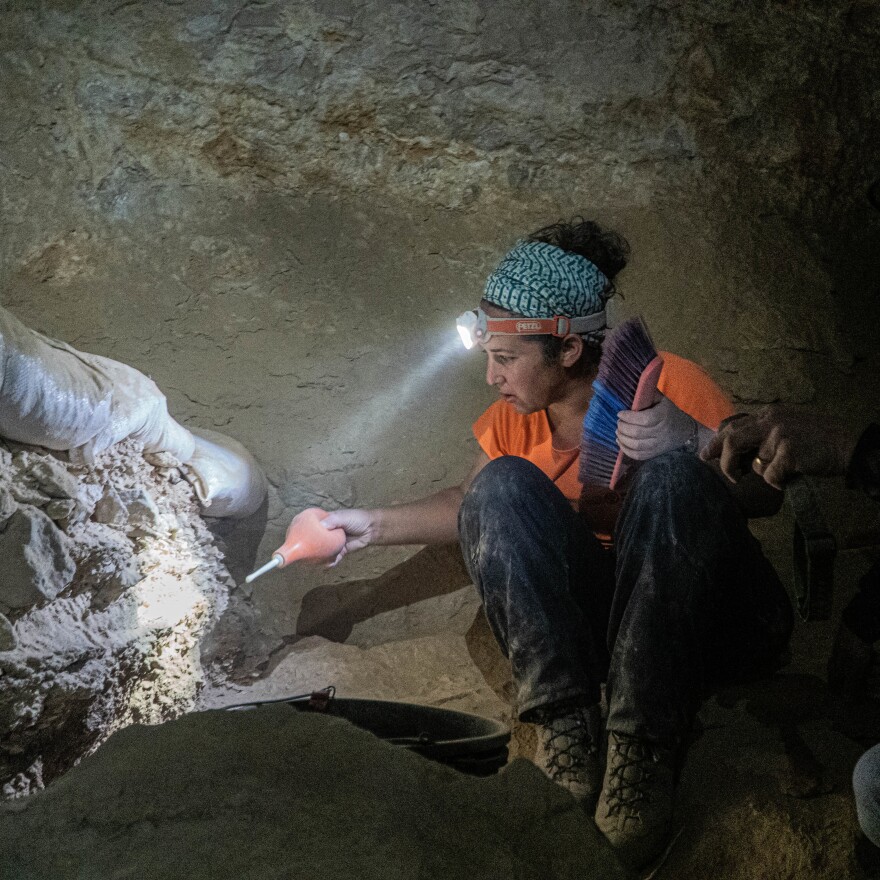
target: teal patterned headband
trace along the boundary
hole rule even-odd
[[[536,318],[588,316],[604,309],[605,292],[609,285],[608,279],[592,262],[581,256],[543,242],[526,241],[519,244],[508,252],[486,282],[484,300],[519,315]]]

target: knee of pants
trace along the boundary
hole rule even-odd
[[[508,510],[533,495],[542,482],[549,485],[549,479],[538,467],[525,459],[514,456],[503,456],[489,461],[475,478],[465,495],[462,504],[462,515],[466,515],[475,510],[497,509]]]
[[[691,453],[676,449],[642,463],[636,472],[618,521],[618,528],[627,522],[644,520],[648,510],[658,526],[661,521],[670,524],[687,522],[696,519],[703,521],[706,527],[717,526],[742,517],[731,493],[727,491],[720,477],[706,464]]]
[[[875,746],[863,754],[858,761],[853,772],[853,787],[855,798],[860,814],[864,811],[874,814],[880,813],[880,746]]]
[[[628,495],[627,506],[639,506],[646,503],[657,511],[685,507],[693,510],[696,504],[701,508],[719,511],[732,503],[732,497],[716,474],[696,456],[683,450],[674,450],[642,463],[635,474]]]
[[[571,509],[560,491],[538,467],[524,459],[512,456],[506,456],[491,461],[481,470],[465,494],[458,516],[459,539],[464,556],[470,566],[476,564],[475,554],[480,547],[483,552],[487,546],[510,547],[525,530],[534,529],[537,522],[542,529],[562,531],[565,526],[565,514],[571,515]]]

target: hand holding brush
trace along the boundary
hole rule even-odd
[[[699,436],[699,426],[694,418],[680,409],[657,390],[652,405],[642,410],[624,410],[619,413],[616,437],[619,448],[630,460],[641,461],[651,459],[672,449],[680,448],[693,438]]]
[[[696,453],[701,441],[701,425],[657,390],[657,386],[664,364],[653,343],[644,321],[639,316],[622,323],[605,344],[593,386],[594,393],[585,417],[581,447],[580,478],[583,485],[616,489],[622,482],[634,462],[650,459],[676,448],[689,447]]]
[[[594,393],[584,420],[579,471],[581,482],[586,486],[603,486],[615,489],[621,481],[626,471],[625,457],[618,443],[618,415],[625,410],[638,411],[649,407],[656,401],[657,383],[664,363],[657,353],[644,322],[639,316],[622,323],[605,344],[595,380],[592,385]]]

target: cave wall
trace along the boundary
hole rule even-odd
[[[9,186],[7,209],[36,201],[78,217],[87,208],[110,221],[186,201],[179,188],[203,179],[234,178],[242,185],[296,194],[323,188],[394,191],[429,205],[462,206],[488,199],[566,199],[574,185],[597,206],[614,199],[639,205],[707,190],[707,204],[717,197],[809,226],[846,204],[876,176],[877,108],[877,5],[869,2],[684,4],[669,2],[532,3],[527,0],[385,3],[345,0],[330,2],[166,2],[143,4],[107,0],[84,7],[76,2],[4,2],[3,56],[6,91],[2,131],[8,183],[30,181],[31,186]],[[19,242],[38,225],[32,216]]]

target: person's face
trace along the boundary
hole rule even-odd
[[[542,410],[558,399],[566,381],[565,371],[560,364],[547,364],[544,359],[541,343],[516,336],[495,335],[481,345],[488,358],[486,377],[487,383],[496,388],[503,399],[523,415]]]

